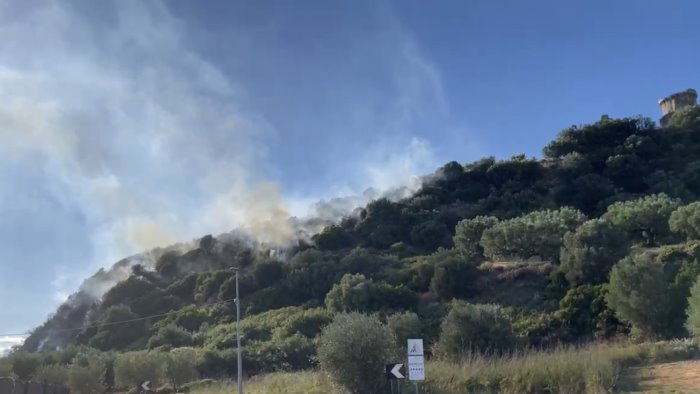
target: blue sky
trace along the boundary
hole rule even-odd
[[[304,216],[313,201],[362,193],[368,187],[383,189],[400,186],[450,160],[468,162],[490,154],[502,158],[521,153],[537,157],[542,146],[566,126],[596,121],[600,115],[659,117],[656,100],[671,92],[698,86],[700,3],[690,0],[665,3],[644,0],[451,1],[231,1],[16,1],[0,0],[0,231],[0,346],[11,341],[1,334],[23,332],[41,322],[87,275],[123,256],[148,248],[242,226],[265,238],[280,212]]]

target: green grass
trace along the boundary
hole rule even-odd
[[[698,355],[697,346],[690,341],[671,341],[637,345],[631,344],[601,344],[581,348],[564,347],[546,351],[527,350],[504,356],[487,356],[476,354],[466,355],[460,363],[448,361],[432,361],[427,364],[427,380],[421,384],[421,392],[427,394],[499,393],[507,394],[524,393],[601,393],[617,391],[623,370],[628,367],[691,359]],[[255,378],[246,383],[246,394],[327,394],[340,393],[321,372],[308,371],[295,373],[274,373]],[[229,384],[220,384],[191,391],[195,394],[221,394],[234,392],[235,388]],[[412,392],[407,386],[402,392]]]

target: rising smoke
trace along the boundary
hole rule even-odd
[[[358,176],[374,188],[362,193],[345,192],[311,205],[303,216],[292,211],[296,204],[285,199],[273,178],[266,144],[280,132],[258,114],[245,107],[247,92],[187,45],[187,32],[162,2],[126,0],[106,3],[104,9],[85,5],[93,3],[46,1],[6,3],[0,1],[0,33],[4,39],[0,43],[0,160],[10,160],[18,167],[40,167],[41,184],[47,184],[56,203],[85,222],[89,256],[84,260],[54,261],[61,274],[69,278],[83,278],[100,267],[105,267],[82,283],[67,281],[60,293],[80,287],[61,308],[88,309],[112,286],[129,275],[136,264],[151,269],[164,249],[153,249],[210,233],[281,251],[314,233],[383,194],[395,199],[407,196],[421,184],[411,176],[435,165],[429,145],[415,137],[403,151],[390,141],[391,148],[368,152]],[[407,64],[408,72],[401,72],[400,95],[390,125],[364,124],[381,130],[399,128],[415,120],[416,111],[434,101],[444,108],[438,75],[414,53],[415,48],[402,42],[398,62]],[[196,247],[196,242],[184,242],[177,247],[182,254]],[[8,205],[22,205],[19,198]],[[46,249],[63,246],[43,244]],[[42,254],[36,264],[46,260]],[[56,223],[42,223],[48,228]]]

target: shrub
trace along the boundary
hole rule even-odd
[[[337,383],[353,394],[378,394],[383,392],[384,386],[383,368],[386,363],[398,358],[398,348],[391,332],[375,317],[354,313],[337,315],[331,324],[324,329],[318,340],[318,358],[322,369]]]
[[[383,283],[376,284],[370,279],[361,274],[345,274],[339,283],[333,286],[326,296],[325,303],[329,310],[339,312],[362,311],[377,311],[383,309],[393,309],[391,308],[403,309],[411,306],[417,301],[417,296],[412,292],[403,286],[393,286]]]
[[[561,270],[569,282],[574,285],[587,284],[595,284],[607,281],[608,274],[613,265],[625,256],[629,249],[626,233],[605,220],[595,219],[584,223],[574,232],[569,232],[564,236],[563,245],[561,249]]]
[[[196,365],[196,353],[193,349],[187,348],[177,348],[167,353],[165,360],[164,376],[176,392],[181,388],[183,384],[196,380],[198,377]]]
[[[115,363],[115,375],[116,385],[121,388],[129,388],[136,387],[141,383],[145,381],[151,381],[152,387],[157,387],[162,378],[163,354],[151,351],[133,351],[119,354],[116,358]]]
[[[74,365],[71,366],[68,371],[68,384],[71,394],[93,394],[104,393],[105,389],[102,383],[103,367],[99,362],[93,362],[86,366]]]
[[[513,331],[511,319],[497,305],[487,305],[471,304],[461,301],[453,301],[450,311],[442,323],[438,346],[439,352],[450,358],[457,359],[472,351],[481,352],[494,352],[498,353],[512,349],[515,344],[515,337]]]
[[[430,290],[442,300],[450,300],[454,298],[464,298],[473,295],[475,291],[475,283],[478,275],[477,264],[460,255],[458,251],[440,251],[431,256],[430,260],[435,261],[434,272],[430,284]]]
[[[687,320],[685,325],[689,332],[695,337],[700,337],[700,275],[691,288],[690,295],[688,299]]]
[[[671,310],[669,288],[661,265],[642,257],[627,257],[614,266],[610,275],[609,290],[606,296],[606,303],[614,310],[617,317],[632,324],[633,330],[642,337],[649,338],[666,335],[669,329],[668,325],[669,319],[669,310]]]
[[[45,382],[55,384],[64,385],[68,382],[69,370],[67,366],[61,365],[49,364],[51,365],[44,365],[38,368],[35,373],[33,379],[39,382]],[[0,376],[2,376],[1,372]]]
[[[40,359],[37,354],[24,352],[17,352],[11,355],[10,360],[12,366],[12,370],[16,377],[22,380],[27,380],[31,378],[39,367],[40,365]]]
[[[192,333],[183,328],[171,323],[167,325],[160,327],[156,333],[148,340],[147,347],[151,349],[161,346],[184,347],[193,345],[193,340]]]
[[[387,317],[387,326],[393,333],[399,345],[403,345],[407,343],[407,339],[412,338],[421,338],[422,326],[419,316],[413,312],[405,312],[391,315]]]
[[[274,260],[270,260],[266,261],[260,262],[253,266],[253,276],[257,285],[261,288],[272,286],[283,278],[284,274],[284,267],[281,262]]]
[[[700,201],[698,201],[681,207],[677,209],[671,214],[669,222],[671,231],[682,234],[688,239],[700,239]]]
[[[498,218],[491,216],[478,216],[472,219],[465,219],[461,221],[456,225],[453,240],[455,248],[469,255],[483,258],[484,251],[480,243],[484,231],[495,226],[498,222]]]

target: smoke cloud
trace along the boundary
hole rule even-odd
[[[425,111],[448,112],[439,75],[394,21],[382,25],[381,46],[361,55],[370,58],[390,47],[399,49],[387,57],[386,73],[395,77],[388,92],[374,97],[359,89],[361,97],[337,91],[343,101],[331,102],[333,121],[327,121],[314,106],[303,115],[316,120],[316,135],[345,135],[357,145],[340,143],[343,156],[299,133],[300,150],[322,152],[335,177],[320,189],[293,188],[276,181],[296,174],[281,172],[269,150],[280,149],[280,139],[293,128],[282,109],[273,117],[249,104],[264,101],[229,71],[193,46],[189,24],[161,2],[129,0],[106,2],[41,0],[29,2],[0,1],[0,166],[0,216],[6,219],[0,230],[0,245],[0,298],[10,299],[31,292],[22,305],[0,311],[1,329],[15,331],[39,323],[53,308],[50,301],[63,300],[77,288],[84,294],[98,296],[117,281],[126,277],[135,263],[151,267],[157,256],[151,252],[120,261],[125,256],[179,242],[183,251],[193,247],[188,241],[204,234],[220,234],[238,227],[241,236],[282,248],[353,212],[357,208],[393,189],[392,199],[408,195],[420,185],[415,175],[433,170],[436,160],[427,139],[413,136],[412,124],[426,125]],[[249,43],[244,43],[235,51],[217,56],[234,59],[254,57],[253,68],[271,63]],[[374,130],[388,138],[369,137],[355,139],[356,130]],[[324,163],[317,164],[305,179],[322,179]],[[374,87],[384,76],[371,74],[363,88]],[[327,95],[329,80],[316,81],[314,75],[303,82],[316,82]],[[284,108],[295,105],[296,93],[284,97]],[[291,78],[275,85],[301,83]],[[44,295],[53,282],[54,297]],[[333,69],[320,62],[316,67]]]

